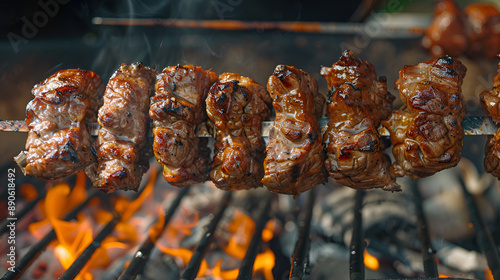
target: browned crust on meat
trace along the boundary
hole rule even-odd
[[[385,77],[377,77],[373,65],[358,58],[349,51],[345,51],[339,60],[330,67],[322,67],[321,74],[325,77],[329,89],[327,110],[329,119],[328,127],[323,137],[323,141],[325,145],[327,158],[325,162],[326,169],[337,182],[356,189],[382,188],[393,191],[400,190],[400,186],[395,183],[395,179],[390,172],[391,163],[388,155],[383,153],[384,146],[376,129],[381,120],[388,117],[392,109],[392,103],[395,98],[387,90]]]
[[[262,186],[261,180],[264,175],[263,165],[265,145],[261,132],[261,121],[268,120],[270,116],[270,110],[271,100],[266,89],[249,78],[233,73],[224,73],[219,76],[219,82],[212,86],[206,100],[207,106],[207,113],[210,119],[209,124],[216,130],[216,142],[214,146],[214,158],[210,165],[212,169],[210,176],[215,185],[219,188],[226,190],[248,189]]]
[[[155,72],[141,63],[128,64],[124,62],[110,79],[107,85],[104,97],[104,105],[99,109],[98,120],[100,126],[98,139],[96,144],[97,148],[98,166],[93,166],[87,169],[87,174],[93,181],[95,187],[105,192],[111,192],[117,190],[137,190],[143,174],[149,167],[149,158],[151,154],[151,147],[146,144],[147,114],[152,85]]]
[[[267,88],[273,100],[273,104],[276,114],[274,125],[270,132],[269,141],[266,147],[266,157],[264,161],[265,175],[261,182],[271,191],[286,194],[299,194],[319,184],[327,181],[327,174],[323,163],[324,159],[323,148],[318,121],[322,114],[325,99],[318,91],[317,82],[307,73],[292,66],[278,65],[268,81]]]
[[[500,63],[498,64],[499,69],[497,74],[493,80],[493,87],[490,89],[484,91],[480,94],[480,98],[482,106],[487,115],[490,116],[497,125],[500,124]],[[485,156],[484,163],[485,171],[492,174],[492,175],[500,179],[500,129],[498,129],[494,136],[488,136],[485,148]],[[498,57],[500,60],[500,53]]]
[[[196,138],[196,126],[206,120],[205,101],[210,86],[218,79],[214,72],[204,70],[200,67],[190,65],[166,67],[157,77],[155,88],[155,94],[151,99],[149,115],[153,121],[154,127],[153,131],[154,139],[153,150],[157,159],[163,166],[163,174],[166,180],[171,184],[179,187],[202,182],[208,179],[209,171],[210,152],[206,139]]]
[[[464,98],[461,92],[461,85],[466,72],[466,67],[459,61],[450,57],[443,57],[438,59],[428,61],[412,66],[406,66],[399,72],[399,79],[396,84],[402,100],[405,105],[400,109],[393,112],[388,120],[381,123],[390,131],[393,148],[393,153],[396,161],[391,168],[392,173],[397,176],[407,175],[414,179],[429,176],[441,170],[455,166],[460,161],[464,132],[461,124],[465,114]]]
[[[104,87],[98,75],[90,71],[78,69],[67,69],[58,71],[42,82],[34,86],[32,92],[35,98],[28,103],[26,111],[26,122],[30,130],[26,144],[26,161],[20,165],[26,175],[34,176],[48,180],[62,178],[82,170],[96,160],[91,150],[92,141],[85,123],[96,121],[97,108],[102,104],[102,95]],[[20,155],[15,159],[20,163]]]

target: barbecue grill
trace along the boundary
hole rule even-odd
[[[282,63],[302,68],[316,78],[323,93],[327,91],[326,84],[319,74],[320,65],[330,65],[340,56],[343,49],[350,48],[358,56],[374,65],[378,74],[387,77],[390,92],[397,95],[391,88],[397,78],[397,72],[404,66],[430,59],[429,54],[419,47],[420,35],[414,31],[426,26],[430,19],[431,8],[398,1],[360,1],[352,8],[335,3],[310,3],[306,1],[296,1],[289,5],[267,4],[262,1],[193,1],[193,5],[168,2],[164,4],[132,3],[121,5],[112,1],[99,4],[90,1],[84,5],[68,1],[52,1],[49,12],[42,5],[29,7],[13,2],[6,34],[15,34],[0,42],[2,61],[0,104],[0,120],[22,120],[32,86],[57,70],[67,68],[82,68],[97,72],[105,82],[120,63],[140,61],[157,69],[178,63],[200,65],[217,73],[233,71],[250,77],[264,85],[275,66]],[[168,197],[163,213],[149,212],[141,235],[127,254],[101,270],[102,275],[110,274],[110,279],[150,279],[147,273],[153,266],[161,266],[158,239],[175,226],[175,220],[187,199],[205,192],[216,193],[207,213],[199,213],[206,217],[187,261],[179,270],[177,279],[193,279],[206,270],[206,255],[216,247],[230,211],[244,211],[255,222],[246,249],[232,276],[218,272],[207,277],[237,279],[269,279],[265,271],[256,270],[256,260],[269,249],[275,256],[271,277],[278,279],[436,279],[448,273],[455,279],[500,279],[499,240],[499,204],[495,205],[496,217],[487,221],[476,200],[478,194],[464,173],[455,170],[455,176],[449,181],[458,180],[458,190],[465,199],[469,227],[473,229],[473,234],[459,241],[449,241],[453,246],[475,252],[486,260],[488,270],[465,273],[437,261],[439,251],[446,252],[444,243],[436,243],[425,205],[428,188],[433,186],[433,177],[423,181],[403,180],[401,184],[409,206],[409,221],[388,220],[396,236],[396,226],[408,225],[415,238],[408,241],[420,267],[406,274],[404,269],[373,274],[374,269],[366,260],[375,257],[382,267],[387,260],[405,263],[390,247],[399,242],[388,245],[373,236],[374,227],[366,227],[375,195],[379,205],[384,204],[392,194],[375,191],[354,191],[343,194],[347,203],[342,206],[329,205],[335,213],[326,215],[332,217],[334,226],[342,225],[341,235],[322,235],[319,207],[325,203],[327,195],[341,195],[343,187],[331,182],[302,194],[297,199],[260,190],[251,191],[223,192],[210,186],[198,185],[177,189],[157,178],[155,189],[169,190],[159,193]],[[478,93],[491,86],[492,77],[497,72],[497,62],[463,57],[459,59],[469,68],[463,90],[467,103],[469,135],[464,138],[463,158],[481,173],[486,130],[489,135],[496,129],[479,107]],[[110,213],[110,218],[96,228],[89,243],[66,269],[57,275],[61,279],[81,278],[93,256],[124,221],[124,212],[108,208],[120,194],[105,195],[87,186],[85,197],[65,213],[61,220],[71,221],[97,205]],[[16,168],[17,206],[14,217],[3,212],[0,228],[2,247],[8,248],[9,223],[15,220],[17,225],[16,238],[21,238],[23,221],[32,220],[55,183],[24,177]],[[16,261],[13,272],[6,269],[2,279],[30,279],[59,233],[51,229],[16,251]],[[26,134],[19,132],[0,132],[2,136],[0,152],[0,176],[3,182],[8,182],[9,169],[15,168],[12,157],[24,148]],[[321,267],[322,262],[316,258],[318,242],[325,248],[329,244],[338,244],[338,252],[347,252],[346,266]],[[491,185],[481,187],[488,201],[495,201],[499,188],[491,180],[475,181]],[[32,183],[36,197],[21,195],[22,183]],[[138,201],[148,189],[145,181],[138,194],[126,194],[128,201]],[[7,202],[9,195],[7,187],[2,187],[0,201]],[[329,11],[345,10],[336,17],[328,17]],[[70,186],[75,185],[79,179],[73,176],[67,179]],[[155,179],[156,175],[150,171],[143,180]],[[32,37],[26,36],[29,24],[33,24]],[[265,237],[267,231],[274,231],[271,239]],[[411,14],[412,9],[426,13]],[[282,226],[269,227],[273,221]],[[292,236],[292,241],[286,242],[285,236]],[[401,104],[397,98],[395,109]],[[161,273],[156,279],[164,279]]]

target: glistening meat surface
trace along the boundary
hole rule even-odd
[[[152,85],[155,72],[141,63],[128,64],[124,63],[113,75],[108,82],[104,96],[104,105],[99,109],[98,120],[100,126],[96,148],[98,160],[98,164],[91,166],[86,170],[95,187],[106,192],[111,192],[115,190],[137,190],[143,174],[149,167],[149,158],[151,154],[151,147],[146,144],[147,114]]]
[[[392,103],[395,98],[387,90],[385,77],[377,77],[373,65],[358,58],[348,51],[344,51],[340,59],[330,67],[323,67],[320,72],[326,80],[329,88],[327,109],[329,120],[328,127],[323,138],[326,148],[326,155],[325,166],[331,177],[341,184],[357,189],[381,188],[392,191],[401,190],[390,172],[390,157],[383,153],[384,146],[376,129],[382,120],[388,117],[392,109]]]
[[[151,98],[151,105],[149,113],[154,125],[153,133],[154,137],[153,151],[157,159],[163,166],[163,175],[170,184],[177,186],[183,186],[204,181],[208,178],[210,150],[207,146],[207,138],[196,138],[196,126],[206,120],[205,101],[208,91],[217,78],[214,72],[204,70],[200,67],[195,67],[191,65],[173,66],[165,68],[157,77],[155,88],[155,96]]]
[[[499,65],[499,69],[497,74],[493,80],[493,87],[490,89],[485,91],[480,94],[480,98],[482,106],[487,115],[490,116],[497,125],[500,124],[500,62]],[[488,138],[485,149],[485,156],[484,163],[485,171],[499,178],[500,178],[500,127],[494,136],[488,136]],[[500,55],[498,57],[500,60]]]
[[[381,124],[387,128],[391,135],[392,149],[395,161],[391,168],[391,172],[397,176],[407,175],[414,179],[430,176],[441,170],[455,166],[460,161],[464,133],[462,125],[462,121],[465,115],[464,98],[461,91],[461,86],[466,73],[466,67],[459,61],[448,56],[424,62],[411,66],[405,66],[399,73],[399,78],[396,85],[404,105],[398,110],[393,111],[389,119]]]
[[[273,104],[276,114],[274,125],[271,129],[268,143],[266,147],[266,157],[264,161],[265,175],[261,182],[271,191],[279,193],[296,195],[314,187],[319,184],[327,181],[327,174],[323,163],[324,159],[321,131],[319,127],[318,120],[322,115],[325,98],[318,91],[317,81],[307,73],[292,66],[278,65],[268,80],[267,88],[273,100]]]
[[[25,174],[45,179],[56,179],[65,177],[83,169],[96,160],[91,150],[91,139],[85,123],[96,122],[97,109],[102,103],[102,94],[105,88],[98,75],[90,71],[78,69],[59,70],[42,82],[34,86],[32,90],[34,99],[28,103],[26,111],[26,122],[30,130],[26,144],[26,150],[15,158]]]
[[[219,78],[219,82],[213,85],[206,100],[207,108],[207,113],[210,119],[210,124],[216,132],[216,142],[214,148],[214,157],[211,164],[212,170],[210,176],[215,185],[220,188],[226,190],[248,189],[262,186],[261,180],[264,174],[263,164],[265,144],[261,134],[261,121],[268,120],[271,113],[269,107],[272,101],[266,89],[251,79],[234,73],[223,73]]]

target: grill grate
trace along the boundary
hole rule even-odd
[[[206,231],[193,254],[191,259],[188,264],[184,272],[181,277],[181,279],[191,280],[195,278],[198,272],[204,254],[213,237],[213,235],[216,229],[218,224],[231,200],[232,196],[232,192],[226,192],[223,198],[220,206],[210,223]]]
[[[307,279],[309,275],[310,228],[312,217],[312,212],[316,195],[314,189],[307,193],[306,202],[298,217],[299,232],[291,262],[292,264],[289,279]],[[490,232],[483,222],[473,198],[466,188],[464,183],[461,179],[462,189],[466,200],[471,222],[475,231],[476,242],[485,255],[489,267],[495,280],[500,280],[500,262],[497,248]],[[365,268],[363,255],[365,248],[362,227],[363,223],[362,216],[363,201],[366,191],[357,191],[354,197],[355,201],[353,209],[354,217],[351,244],[349,248],[350,252],[350,279],[357,280],[365,279]],[[425,278],[411,278],[415,279],[438,279],[438,270],[434,255],[435,251],[432,247],[425,215],[422,205],[422,198],[416,182],[412,180],[409,186],[413,194],[417,221],[418,235],[424,266]],[[238,279],[251,279],[256,255],[261,243],[262,231],[270,217],[269,212],[274,194],[269,194],[259,205],[259,209],[256,220],[256,225],[249,248],[241,264]],[[197,274],[206,249],[210,244],[214,233],[232,197],[232,192],[226,192],[205,233],[180,279],[194,279]],[[73,279],[81,270],[99,246],[101,241],[112,232],[120,217],[116,214],[111,221],[101,230],[94,240],[65,272],[61,275],[60,279]],[[15,272],[8,271],[1,279],[19,279],[26,270],[56,236],[54,229],[47,234],[24,255],[16,264]],[[155,237],[150,234],[136,253],[130,263],[120,276],[120,280],[134,279],[143,272],[144,267],[151,253],[155,247]],[[165,229],[179,206],[181,201],[189,191],[189,186],[180,190],[168,209],[165,213],[165,220],[161,231]],[[85,208],[92,198],[98,195],[99,191],[93,189],[89,191],[87,199],[65,216],[63,220],[70,220],[75,218],[77,214]],[[18,214],[17,218],[21,219],[28,212],[46,195],[46,191],[40,191],[38,197],[23,208]],[[5,220],[2,224],[2,233],[5,233]]]
[[[151,253],[155,246],[155,241],[156,237],[150,234],[135,254],[131,262],[119,278],[119,280],[125,280],[134,279],[137,275],[142,273],[145,264],[148,260]],[[186,186],[180,190],[177,196],[174,200],[165,214],[165,218],[161,232],[155,234],[160,235],[168,224],[170,220],[179,206],[181,201],[188,192],[191,186]]]
[[[305,208],[301,214],[299,214],[298,222],[300,229],[298,235],[298,239],[292,257],[292,265],[291,269],[290,278],[295,280],[304,278],[304,275],[309,275],[309,258],[308,260],[310,245],[310,226],[312,218],[312,212],[314,203],[315,195],[315,190],[313,189],[308,192],[307,204],[306,202]]]
[[[241,263],[237,280],[244,280],[251,279],[253,274],[253,268],[256,256],[260,247],[262,239],[262,232],[269,218],[269,211],[271,204],[272,199],[273,195],[268,195],[267,199],[263,200],[260,208],[261,210],[258,216],[255,229],[247,251]]]
[[[52,241],[57,237],[55,232],[53,229],[48,233],[36,244],[20,259],[16,262],[15,269],[17,269],[13,272],[9,270],[1,279],[4,280],[19,279],[26,270],[33,262]],[[76,218],[77,214],[86,207],[89,202],[95,197],[96,197],[99,191],[95,189],[92,189],[89,194],[86,200],[77,206],[66,215],[62,220],[68,221]]]

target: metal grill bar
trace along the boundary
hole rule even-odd
[[[199,244],[185,270],[181,277],[182,280],[191,280],[195,278],[199,270],[200,265],[207,247],[210,243],[213,237],[213,234],[228,205],[230,201],[232,196],[232,192],[228,191],[224,195],[222,202],[214,217],[208,226],[206,233],[203,236]]]
[[[74,279],[89,260],[97,249],[100,247],[101,243],[114,229],[117,223],[120,221],[121,218],[116,212],[113,217],[99,233],[96,237],[91,244],[89,244],[85,250],[81,253],[73,263],[59,278],[59,280]]]
[[[361,280],[365,279],[365,275],[364,258],[363,254],[364,252],[364,245],[362,227],[362,213],[363,199],[366,191],[358,190],[355,195],[355,200],[352,237],[350,247],[350,280]]]
[[[48,245],[49,243],[57,237],[55,231],[52,229],[48,234],[30,249],[26,255],[25,255],[16,263],[14,272],[8,270],[1,279],[4,280],[19,279],[25,271],[32,263],[42,252]],[[76,218],[77,215],[90,201],[93,198],[98,194],[98,190],[92,189],[89,193],[87,199],[68,213],[62,220],[68,221],[72,219]]]
[[[261,201],[260,206],[261,211],[259,212],[254,233],[250,242],[249,246],[240,266],[238,275],[237,280],[251,280],[253,273],[253,268],[256,256],[259,250],[262,239],[262,232],[269,218],[269,211],[273,195],[268,195],[266,199]]]
[[[423,260],[424,270],[425,276],[428,278],[438,278],[438,273],[437,264],[434,257],[435,250],[433,249],[431,241],[429,234],[426,217],[424,213],[422,203],[422,198],[418,186],[417,181],[411,179],[410,185],[413,195],[417,220],[417,233],[418,233]]]
[[[137,251],[134,256],[127,268],[123,272],[120,276],[118,280],[126,280],[135,279],[137,275],[141,274],[144,268],[145,264],[148,260],[151,253],[155,246],[156,239],[157,237],[150,234],[148,237]],[[175,213],[175,212],[179,206],[181,201],[188,192],[191,186],[186,186],[180,190],[176,198],[172,202],[165,214],[165,219],[161,231],[156,234],[160,235],[164,230]]]
[[[490,269],[495,280],[500,280],[500,260],[497,248],[495,244],[492,236],[490,231],[486,226],[480,215],[479,211],[472,195],[468,191],[462,178],[459,177],[460,182],[466,201],[469,212],[471,222],[475,231],[475,238],[478,245],[485,255],[487,260],[488,265]]]
[[[10,218],[12,218],[18,221],[24,217],[29,211],[33,209],[36,204],[45,197],[46,193],[45,189],[43,188],[39,191],[39,195],[36,198],[31,201],[29,201],[18,213],[17,211],[15,216]],[[0,225],[0,236],[4,234],[8,230],[7,226],[10,222],[9,219],[4,219]]]
[[[305,210],[299,214],[298,223],[300,228],[297,241],[292,258],[292,262],[290,276],[290,280],[296,280],[303,279],[305,273],[309,274],[309,260],[310,238],[310,226],[312,218],[312,211],[314,203],[315,197],[315,189],[311,189],[308,193],[307,201],[305,206]]]

